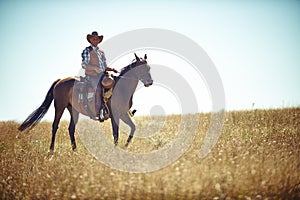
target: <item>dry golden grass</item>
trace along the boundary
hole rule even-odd
[[[77,137],[78,148],[76,152],[72,152],[67,127],[67,122],[62,122],[57,135],[55,151],[52,155],[48,153],[51,135],[51,123],[43,122],[30,131],[22,133],[17,131],[18,123],[14,122],[0,122],[0,158],[1,162],[0,179],[0,199],[300,199],[300,108],[291,108],[276,110],[257,110],[226,113],[226,119],[220,139],[209,155],[203,159],[199,159],[198,154],[204,137],[209,125],[210,114],[200,114],[200,122],[195,139],[189,150],[179,159],[171,165],[158,171],[147,173],[130,173],[118,171],[105,166],[92,157]],[[150,139],[135,139],[126,151],[145,152],[160,148],[172,138],[172,134],[163,134]],[[167,116],[167,122],[160,132],[165,133],[176,132],[178,116]],[[111,134],[109,122],[98,126]],[[135,123],[139,126],[143,126],[143,121],[147,118],[136,118]],[[123,144],[127,136],[122,133],[119,140]]]

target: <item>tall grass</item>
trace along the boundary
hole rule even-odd
[[[92,157],[77,137],[78,148],[76,152],[72,152],[68,132],[68,122],[62,122],[59,129],[54,153],[48,153],[51,136],[51,123],[43,122],[38,125],[29,132],[21,133],[17,130],[19,124],[11,121],[5,122],[0,122],[0,199],[300,199],[300,108],[291,108],[276,110],[256,110],[226,113],[226,118],[221,138],[208,156],[203,159],[199,159],[198,154],[210,121],[210,114],[200,114],[200,122],[195,139],[190,148],[181,158],[171,165],[155,172],[134,174],[115,170],[105,166]],[[161,134],[149,139],[140,139],[136,138],[126,151],[139,152],[146,152],[160,148],[171,140],[176,130],[179,116],[167,116],[166,123],[161,127]],[[142,127],[147,131],[155,130],[155,125],[147,126],[145,122],[148,118],[135,118],[136,127]],[[110,123],[99,124],[100,128],[111,134]],[[124,139],[128,138],[121,133],[120,137]]]

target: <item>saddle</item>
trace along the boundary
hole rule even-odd
[[[74,85],[77,102],[86,112],[91,119],[95,119],[95,94],[94,90],[90,85],[86,77],[81,77],[81,76],[75,81],[75,85]],[[107,117],[105,119],[109,119],[110,112],[107,103],[110,98],[111,98],[113,90],[114,82],[114,80],[112,76],[108,74],[105,74],[101,81],[102,87],[101,95],[102,97],[102,107],[103,107]]]

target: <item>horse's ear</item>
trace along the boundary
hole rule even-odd
[[[145,54],[144,57],[145,61],[147,58],[147,54]]]
[[[137,53],[134,53],[135,57],[137,61],[140,61],[139,57],[135,54]]]

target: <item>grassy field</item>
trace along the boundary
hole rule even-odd
[[[67,130],[68,122],[62,122],[58,131],[54,153],[48,153],[51,135],[51,122],[42,122],[29,132],[18,132],[17,128],[19,124],[15,122],[0,122],[0,199],[247,199],[300,199],[300,108],[288,108],[290,109],[266,110],[257,110],[234,112],[227,112],[222,134],[216,145],[208,156],[202,159],[197,156],[210,121],[210,114],[200,114],[200,122],[194,141],[188,151],[179,159],[171,165],[160,170],[149,173],[131,173],[114,170],[102,164],[89,153],[76,134],[78,148],[76,152],[72,151]],[[163,134],[149,139],[134,139],[126,151],[145,152],[161,148],[172,139],[172,135]],[[162,133],[175,132],[178,116],[167,116]],[[105,130],[112,140],[109,123],[99,124],[99,129]],[[134,118],[136,126],[143,126],[143,122],[148,119],[142,118]],[[120,144],[124,143],[127,136],[121,132]],[[151,126],[144,126],[144,128],[151,132]]]

